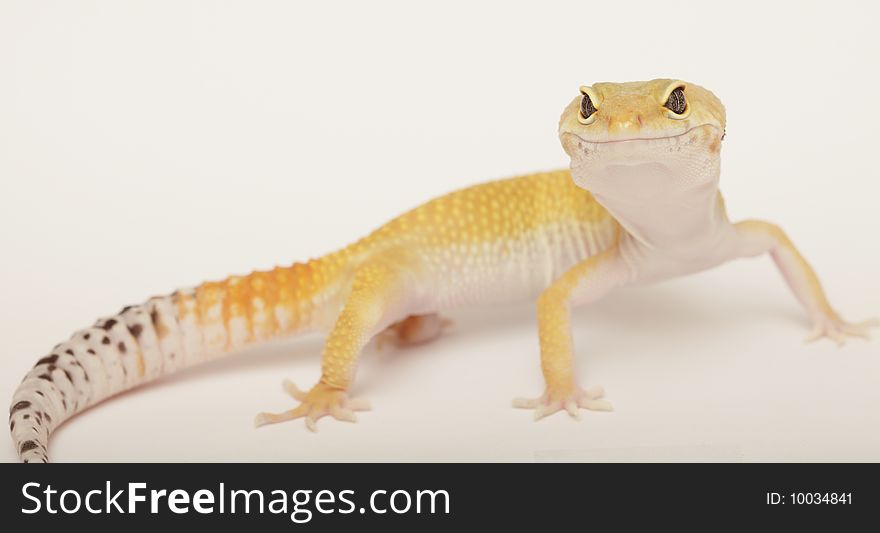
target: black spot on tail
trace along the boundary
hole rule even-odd
[[[20,410],[27,408],[31,406],[31,402],[27,401],[20,401],[15,404],[14,404],[10,410],[10,415]]]
[[[30,440],[23,442],[20,447],[20,454],[24,454],[28,451],[38,448],[37,442]]]
[[[38,366],[42,364],[51,364],[56,362],[58,358],[58,355],[54,354],[47,356],[37,361],[36,365],[34,366]]]

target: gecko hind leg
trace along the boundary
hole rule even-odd
[[[410,346],[429,342],[440,336],[444,331],[453,325],[453,321],[433,312],[429,314],[411,315],[387,327],[384,331],[376,336],[376,348],[381,350],[387,342],[397,346]]]

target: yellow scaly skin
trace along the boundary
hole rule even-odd
[[[729,222],[717,186],[726,111],[710,91],[678,80],[659,79],[646,82],[600,83],[582,89],[560,116],[559,136],[572,168],[486,183],[448,194],[401,215],[358,242],[320,259],[185,289],[132,306],[73,335],[36,364],[14,395],[10,418],[13,439],[23,461],[48,461],[48,436],[60,423],[98,402],[158,377],[267,339],[312,330],[330,331],[322,353],[322,378],[306,393],[285,380],[284,389],[301,403],[289,412],[257,415],[258,425],[303,417],[311,430],[322,415],[353,422],[356,411],[369,408],[364,400],[348,398],[360,352],[373,337],[390,338],[402,344],[426,341],[441,333],[447,323],[436,313],[457,307],[520,300],[537,301],[541,362],[547,388],[539,398],[514,400],[514,406],[534,409],[536,418],[564,409],[576,417],[580,409],[609,410],[601,389],[584,390],[573,380],[570,306],[592,302],[618,286],[656,281],[709,268],[731,259],[770,253],[816,327],[811,338],[827,336],[841,343],[849,335],[865,336],[875,321],[848,325],[832,310],[812,269],[777,225],[761,221]]]

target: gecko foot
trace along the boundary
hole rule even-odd
[[[316,421],[322,417],[328,415],[338,420],[350,422],[356,422],[355,411],[362,411],[371,409],[369,403],[366,399],[350,399],[344,390],[337,389],[320,382],[307,392],[302,392],[292,381],[284,380],[282,384],[284,391],[297,400],[301,402],[296,408],[280,413],[259,413],[255,419],[255,426],[259,427],[264,425],[278,423],[303,417],[307,428],[312,431],[317,431]]]
[[[813,342],[826,336],[841,346],[846,342],[849,336],[854,336],[866,339],[870,339],[870,328],[880,326],[880,320],[876,319],[872,319],[857,323],[849,323],[835,315],[830,317],[826,317],[816,322],[813,330],[809,336],[805,338],[805,342]]]
[[[562,394],[547,390],[541,397],[533,399],[519,398],[513,400],[513,408],[534,409],[535,421],[564,409],[575,419],[579,419],[579,408],[598,411],[612,411],[611,403],[601,399],[604,395],[604,389],[600,387],[584,390],[576,386],[572,392]]]

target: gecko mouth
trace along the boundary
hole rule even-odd
[[[646,136],[608,140],[589,140],[573,132],[563,132],[560,137],[564,149],[571,158],[571,169],[606,164],[635,165],[657,161],[683,161],[682,155],[713,154],[718,152],[720,131],[713,124],[703,124],[674,135],[652,137]]]
[[[620,145],[648,143],[653,144],[662,144],[667,143],[674,144],[691,139],[695,139],[710,131],[717,132],[718,128],[711,124],[703,124],[691,128],[681,133],[673,135],[635,137],[622,139],[598,140],[586,138],[573,132],[563,132],[562,135],[574,137],[578,142],[593,145]]]

